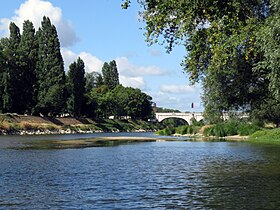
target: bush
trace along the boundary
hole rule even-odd
[[[167,135],[171,135],[175,133],[175,128],[171,127],[173,128],[168,127],[164,129],[166,134]]]
[[[208,127],[204,130],[204,135],[207,136],[213,136],[222,137],[235,135],[240,134],[238,135],[245,136],[250,135],[259,130],[260,130],[260,127],[257,125],[249,123],[243,122],[231,121],[228,121],[221,123]]]
[[[238,128],[238,134],[242,136],[247,136],[252,134],[261,129],[260,128],[259,126],[254,124],[243,123],[239,125]]]
[[[164,130],[160,130],[158,131],[154,134],[161,135],[165,135],[165,131]]]
[[[188,132],[188,126],[181,126],[176,128],[176,133],[182,135],[189,133]]]
[[[280,144],[280,128],[275,128],[277,129],[270,129],[272,130],[267,129],[259,130],[254,133],[250,136],[250,140],[255,142],[272,143]]]
[[[167,135],[167,136],[171,135],[175,133],[175,128],[172,128],[168,127],[162,130],[157,131],[156,134],[161,135]]]
[[[213,128],[213,129],[215,136],[220,137],[225,137],[227,135],[225,130],[225,126],[222,124],[216,124]]]
[[[237,135],[238,133],[238,123],[235,121],[228,121],[223,124],[224,126],[224,130],[227,136]]]
[[[224,137],[226,136],[226,131],[225,133],[224,125],[222,124],[217,124],[215,125],[214,125],[210,127],[205,128],[204,133],[205,136],[209,136]]]

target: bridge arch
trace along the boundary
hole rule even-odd
[[[203,118],[203,113],[199,112],[193,112],[191,113],[156,113],[155,112],[156,118],[158,121],[159,122],[163,121],[164,119],[173,118],[179,118],[185,120],[190,126],[191,124],[191,119],[193,118],[197,120],[198,121],[202,120]]]

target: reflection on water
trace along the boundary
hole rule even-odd
[[[247,143],[229,142],[141,142],[143,143],[126,144],[115,147],[97,147],[78,149],[26,150],[0,149],[0,209],[119,209],[154,209],[277,209],[280,204],[280,147],[253,145]]]

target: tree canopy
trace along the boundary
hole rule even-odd
[[[178,44],[184,45],[186,50],[186,54],[182,64],[183,69],[188,73],[191,84],[198,82],[202,83],[204,92],[202,97],[204,104],[206,116],[215,113],[221,114],[223,111],[240,110],[247,111],[252,113],[256,110],[260,110],[268,104],[270,104],[273,99],[275,103],[279,103],[280,95],[279,63],[280,57],[280,37],[279,33],[280,29],[280,5],[279,0],[256,0],[252,1],[230,0],[223,1],[219,0],[214,1],[210,0],[202,1],[180,0],[137,0],[142,7],[141,15],[146,24],[145,29],[146,40],[150,44],[159,43],[165,46],[168,52],[171,52],[174,46]],[[123,1],[123,8],[127,8],[130,4],[129,0]]]

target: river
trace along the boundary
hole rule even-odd
[[[37,136],[0,136],[0,209],[277,209],[280,205],[280,146],[261,145],[241,142],[202,142],[180,141],[142,142],[121,144],[108,147],[97,147],[66,149],[23,149],[26,142],[56,139],[60,140],[106,136],[120,136],[125,134],[88,134],[84,135]],[[128,133],[129,136],[154,136],[150,133],[142,134]]]

